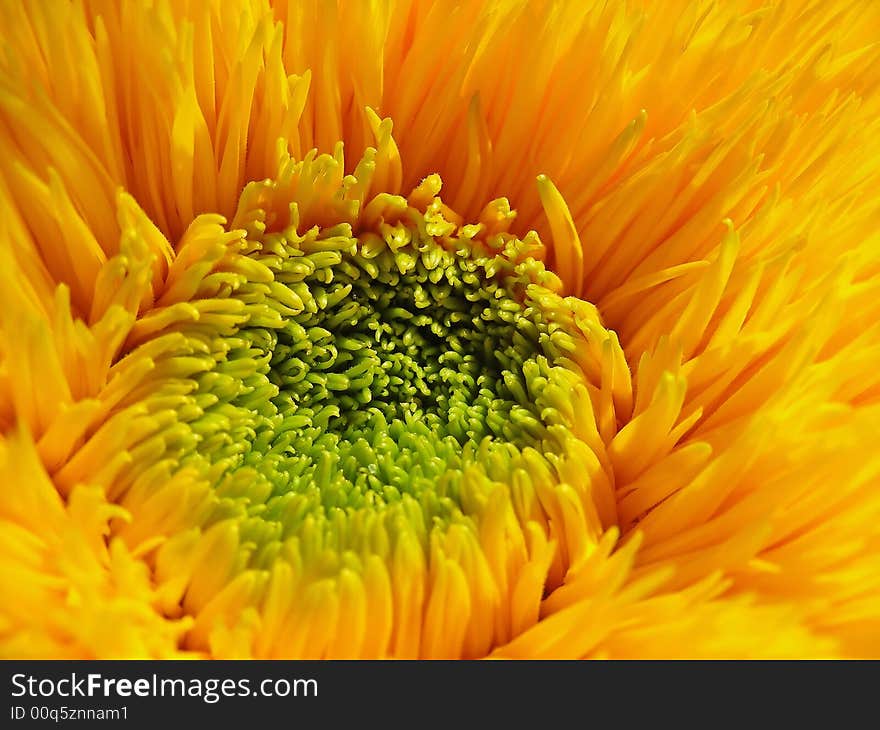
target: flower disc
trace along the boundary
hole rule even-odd
[[[534,233],[522,240],[504,232],[486,235],[486,224],[461,225],[436,195],[440,180],[431,178],[411,196],[423,209],[398,196],[376,196],[371,204],[372,226],[301,227],[296,200],[286,221],[247,206],[254,200],[283,195],[283,185],[269,180],[245,190],[239,215],[243,228],[223,232],[220,219],[203,216],[184,235],[165,296],[129,337],[117,368],[145,373],[145,385],[127,407],[146,411],[160,428],[145,442],[127,447],[136,457],[127,479],[116,478],[114,495],[133,517],[119,532],[127,540],[164,522],[166,509],[144,499],[158,473],[166,480],[190,473],[208,481],[197,511],[182,518],[206,531],[193,577],[181,598],[184,611],[198,617],[190,648],[224,653],[231,634],[249,629],[232,621],[231,602],[280,614],[288,622],[277,636],[259,625],[265,654],[479,656],[535,623],[543,593],[586,557],[585,536],[615,522],[609,463],[592,410],[603,398],[603,368],[623,367],[623,355],[588,303],[558,295],[561,282],[534,257],[544,249]],[[188,531],[160,551],[158,576],[165,579],[161,556],[193,538]],[[590,491],[579,488],[577,474],[602,474]],[[422,637],[419,616],[432,614],[430,632]],[[332,629],[316,633],[310,621],[322,621]],[[316,163],[323,171],[336,164],[327,156]],[[394,625],[389,609],[411,620]]]

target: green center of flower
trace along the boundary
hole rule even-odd
[[[564,426],[558,402],[574,374],[559,365],[575,344],[535,299],[554,295],[536,282],[552,278],[535,259],[521,256],[522,241],[510,241],[506,251],[494,251],[471,244],[448,249],[429,236],[399,226],[384,240],[373,234],[359,241],[346,226],[300,236],[269,234],[254,257],[274,272],[266,301],[281,320],[267,327],[255,316],[225,340],[225,373],[204,373],[200,388],[222,401],[211,409],[229,420],[228,427],[206,435],[198,451],[227,468],[217,492],[227,498],[217,518],[236,512],[244,529],[258,545],[295,535],[308,517],[394,504],[413,497],[429,518],[445,522],[461,514],[461,477],[470,465],[507,479],[525,450],[542,454],[561,452]]]
[[[463,224],[438,196],[439,179],[427,178],[407,198],[378,192],[364,205],[366,183],[350,175],[320,187],[343,167],[340,158],[321,158],[321,164],[282,162],[278,179],[249,183],[231,225],[218,215],[199,215],[182,235],[156,299],[145,298],[116,367],[114,396],[125,404],[99,436],[117,435],[126,448],[106,468],[115,475],[112,496],[126,511],[110,527],[137,550],[152,550],[163,610],[196,618],[186,645],[236,654],[244,644],[261,656],[482,656],[537,622],[544,596],[586,567],[602,530],[616,521],[614,486],[605,439],[615,428],[615,404],[627,411],[626,364],[614,334],[605,329],[594,305],[559,293],[563,283],[541,263],[546,250],[534,231],[519,237],[508,231],[514,215],[503,198],[488,204],[473,224]],[[143,281],[154,272],[153,261],[137,262],[137,239],[129,236],[106,281]],[[79,479],[74,461],[57,477],[62,483]],[[172,534],[156,548],[153,534]]]
[[[462,447],[475,447],[488,437],[490,450],[505,442],[521,447],[538,445],[543,433],[537,408],[527,394],[529,380],[534,382],[549,365],[539,342],[547,329],[535,307],[501,279],[494,258],[471,258],[444,250],[431,241],[418,250],[383,250],[370,258],[345,238],[329,241],[320,253],[289,258],[294,273],[289,291],[304,301],[301,313],[287,317],[283,330],[245,329],[241,335],[269,359],[268,378],[279,390],[271,400],[295,454],[287,457],[285,466],[295,490],[306,479],[320,486],[324,506],[358,506],[366,499],[395,500],[404,492],[417,495],[432,487],[445,471],[460,464]]]

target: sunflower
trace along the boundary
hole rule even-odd
[[[7,657],[443,658],[880,656],[880,67],[880,4],[863,1],[610,2],[442,1],[11,0],[0,4],[0,589],[0,655]]]

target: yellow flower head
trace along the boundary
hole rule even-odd
[[[0,589],[0,655],[8,657],[467,657],[880,656],[880,101],[880,4],[860,1],[586,2],[365,0],[361,2],[11,0],[0,4]]]

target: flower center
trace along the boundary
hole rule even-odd
[[[238,351],[256,355],[275,394],[257,408],[261,416],[252,451],[245,460],[271,479],[274,495],[317,489],[325,509],[399,500],[402,494],[418,496],[437,489],[439,477],[455,477],[483,442],[486,454],[506,453],[510,447],[552,448],[541,415],[541,399],[536,384],[561,377],[552,367],[554,343],[538,306],[526,291],[533,262],[516,265],[508,258],[446,250],[429,237],[393,250],[382,242],[366,245],[344,234],[282,246],[276,279],[286,287],[278,297],[288,310],[282,328],[245,327],[237,335],[247,344]]]
[[[614,426],[594,413],[614,414],[614,402],[628,405],[613,373],[626,365],[615,336],[603,328],[595,307],[579,299],[559,296],[561,282],[541,261],[544,249],[536,234],[515,237],[504,224],[513,217],[503,200],[489,204],[477,224],[463,226],[437,196],[439,180],[427,180],[407,198],[379,193],[364,204],[365,186],[356,175],[319,188],[341,164],[320,157],[303,185],[308,161],[283,166],[278,179],[249,184],[230,228],[217,215],[198,216],[181,239],[159,300],[140,316],[117,367],[130,374],[132,411],[130,463],[116,480],[113,495],[132,517],[113,526],[132,546],[162,529],[174,534],[155,553],[155,575],[166,611],[195,617],[186,645],[223,654],[244,643],[261,656],[480,656],[536,623],[543,595],[586,564],[602,531],[616,521],[612,470],[602,434]],[[330,620],[339,631],[309,630]],[[367,635],[366,615],[380,627]]]
[[[488,462],[513,467],[525,448],[544,455],[563,451],[560,435],[548,430],[553,424],[566,428],[552,401],[572,385],[573,373],[557,364],[575,343],[536,301],[553,294],[535,281],[552,278],[535,259],[517,260],[524,246],[519,240],[502,252],[465,247],[446,248],[431,237],[400,224],[385,241],[375,236],[359,241],[346,226],[301,235],[270,235],[256,257],[273,270],[272,307],[282,314],[279,326],[244,325],[228,341],[227,366],[251,370],[226,404],[248,436],[224,443],[208,437],[199,447],[208,457],[231,460],[231,473],[245,473],[250,479],[246,510],[259,518],[250,537],[259,543],[296,533],[305,515],[399,503],[406,494],[422,504],[429,518],[447,521],[460,514],[461,476],[468,466],[484,469]],[[205,393],[217,393],[216,379],[208,375]]]

